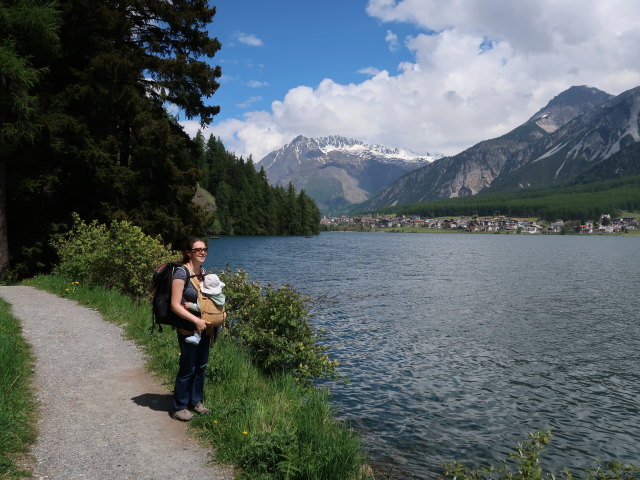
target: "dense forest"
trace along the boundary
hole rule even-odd
[[[402,206],[379,210],[379,212],[392,211],[399,214],[414,214],[427,217],[466,216],[478,215],[483,216],[505,215],[515,217],[536,217],[551,221],[559,219],[568,220],[594,220],[605,214],[617,215],[624,210],[640,210],[640,176],[629,177],[582,184],[576,178],[571,185],[565,184],[560,186],[540,187],[515,191],[495,192],[488,191],[472,196],[449,199]]]
[[[268,185],[265,170],[256,171],[251,158],[245,161],[226,151],[221,141],[212,136],[206,142],[200,131],[196,136],[198,166],[203,173],[200,184],[215,196],[216,208],[213,220],[208,231],[215,234],[244,235],[280,235],[315,234],[319,232],[320,213],[314,201],[301,190],[298,194],[290,182],[287,188]]]
[[[636,142],[582,173],[557,184],[514,190],[496,190],[489,188],[474,196],[439,200],[378,210],[380,212],[392,212],[400,214],[415,214],[427,217],[466,216],[478,215],[483,216],[505,215],[515,217],[536,217],[551,221],[559,219],[566,220],[594,220],[606,213],[617,217],[621,211],[640,210],[640,142]]]
[[[250,160],[245,162],[226,152],[218,140],[190,139],[171,112],[180,111],[183,118],[199,120],[202,126],[210,124],[220,108],[208,102],[219,86],[220,68],[209,63],[221,46],[208,30],[216,11],[204,0],[124,0],[116,3],[106,0],[8,0],[0,3],[0,275],[11,265],[11,275],[21,277],[48,269],[56,260],[49,242],[69,229],[73,211],[86,221],[130,220],[149,234],[160,235],[165,242],[175,244],[187,235],[211,233],[315,233],[312,219],[318,217],[314,204],[302,193],[296,196],[293,189],[267,188],[264,173],[256,172]],[[199,184],[216,196],[217,211],[208,211],[192,202]]]

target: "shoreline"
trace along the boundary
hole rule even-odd
[[[425,234],[429,233],[434,234],[460,234],[483,235],[507,235],[530,236],[583,236],[596,237],[601,236],[640,237],[640,230],[636,230],[624,232],[602,233],[585,233],[577,232],[555,233],[528,233],[509,231],[472,231],[452,229],[435,229],[416,227],[411,227],[399,228],[396,227],[392,228],[385,228],[361,230],[357,229],[341,229],[321,230],[321,233],[412,233]]]

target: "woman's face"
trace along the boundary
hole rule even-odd
[[[202,263],[205,261],[207,254],[207,248],[204,242],[200,241],[195,241],[191,248],[187,253],[189,257],[192,261],[196,261]]]

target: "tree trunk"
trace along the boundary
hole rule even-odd
[[[9,255],[8,246],[7,227],[6,198],[6,162],[4,158],[0,158],[0,280],[4,279],[9,263]]]

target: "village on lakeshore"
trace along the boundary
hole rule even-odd
[[[576,220],[568,221],[558,220],[551,222],[527,218],[514,218],[500,215],[488,218],[484,217],[426,218],[415,215],[401,215],[387,214],[370,216],[341,216],[337,217],[323,216],[320,222],[321,230],[328,231],[388,231],[392,230],[425,231],[457,231],[493,233],[542,234],[567,234],[571,233],[586,234],[610,234],[640,231],[640,219],[633,217],[613,218],[609,215],[603,215],[596,221],[581,222]]]

